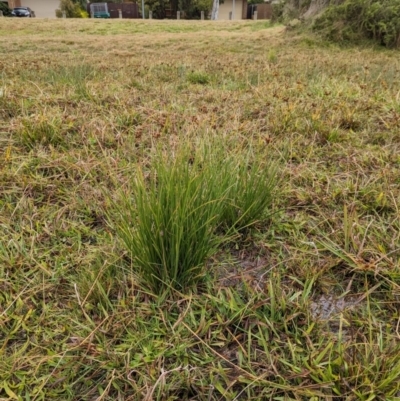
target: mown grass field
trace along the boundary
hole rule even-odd
[[[228,22],[20,20],[3,18],[0,22],[0,400],[15,400],[400,400],[400,215],[400,53],[376,49],[340,49],[306,36],[288,35],[282,27],[270,27],[266,22]],[[186,145],[195,153],[200,143],[212,143],[216,157],[230,159],[251,153],[252,161],[275,163],[278,179],[270,207],[248,229],[227,232],[220,228],[214,235],[222,242],[204,262],[201,285],[156,295],[144,287],[133,256],[113,221],[131,204],[132,182],[140,169],[144,175],[151,170],[156,150],[173,153]]]

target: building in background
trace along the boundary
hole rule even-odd
[[[220,2],[218,14],[218,20],[241,20],[247,18],[247,0],[225,0],[224,3]]]

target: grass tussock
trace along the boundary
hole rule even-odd
[[[228,152],[221,146],[210,142],[193,150],[187,145],[179,145],[177,149],[157,152],[149,161],[149,168],[139,166],[133,173],[132,183],[128,193],[122,193],[115,205],[118,212],[115,228],[129,254],[133,267],[138,269],[143,286],[156,293],[161,293],[169,288],[181,291],[197,285],[206,274],[205,262],[215,253],[218,245],[229,240],[234,230],[248,228],[266,217],[267,208],[271,207],[276,180],[276,167],[272,164],[266,165],[258,161],[251,163],[250,152]],[[216,234],[218,229],[224,229],[224,236]]]
[[[140,276],[152,291],[159,293],[169,287],[184,290],[198,282],[205,273],[204,267],[206,259],[212,255],[218,242],[214,234],[217,223],[217,217],[220,213],[225,194],[222,187],[218,193],[214,192],[218,184],[219,173],[209,165],[200,165],[195,157],[192,162],[187,152],[180,151],[172,156],[157,155],[151,162],[151,168],[146,172],[140,167],[135,171],[131,189],[132,194],[124,194],[118,209],[119,219],[116,229],[130,255],[134,267],[139,268]]]
[[[399,60],[396,53],[381,49],[341,49],[305,36],[286,35],[283,29],[261,21],[230,22],[47,20],[5,19],[0,29],[0,113],[0,399],[27,400],[329,400],[397,400],[400,396],[399,334],[400,269],[400,221]]]

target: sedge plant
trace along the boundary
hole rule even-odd
[[[264,169],[265,165],[257,161],[251,165],[249,155],[237,153],[229,155],[223,147],[209,143],[207,145],[201,144],[194,151],[189,144],[181,146],[178,150],[158,151],[151,160],[149,170],[138,167],[132,180],[129,194],[123,193],[116,208],[118,212],[116,231],[128,253],[138,277],[151,292],[160,294],[169,289],[183,291],[198,284],[205,275],[205,263],[222,242],[228,241],[236,231],[249,226],[260,220],[265,214],[265,210],[271,205],[276,171],[272,169]]]
[[[166,155],[158,152],[148,172],[139,166],[132,181],[132,197],[124,196],[118,209],[120,218],[116,228],[118,234],[129,253],[134,267],[138,272],[140,278],[151,292],[159,294],[172,287],[180,291],[188,288],[199,282],[204,275],[204,263],[217,247],[219,240],[214,234],[217,218],[221,213],[223,205],[224,189],[217,195],[214,190],[218,185],[218,173],[209,166],[201,166],[196,158],[192,160],[186,148],[173,155]]]

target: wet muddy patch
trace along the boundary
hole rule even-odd
[[[324,294],[320,296],[315,298],[315,300],[311,302],[310,309],[311,314],[314,319],[319,320],[325,320],[338,319],[343,312],[351,310],[355,308],[359,304],[360,300],[357,296],[350,296],[340,297],[333,295]]]

